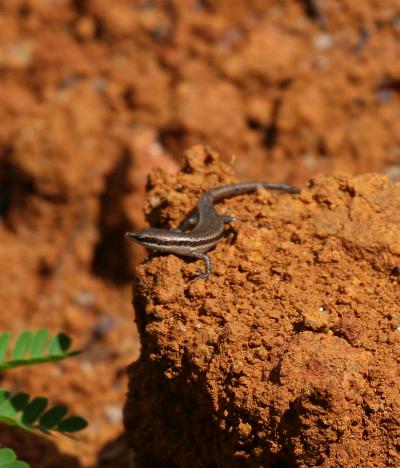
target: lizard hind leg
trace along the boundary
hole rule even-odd
[[[196,209],[188,213],[188,214],[184,219],[179,225],[176,231],[181,232],[183,232],[189,229],[189,228],[193,228],[198,222],[199,217]]]
[[[204,261],[205,269],[203,273],[198,267],[196,270],[196,274],[193,279],[193,281],[200,279],[205,279],[209,277],[212,271],[212,266],[210,257],[208,255],[197,252],[190,256],[200,259]]]

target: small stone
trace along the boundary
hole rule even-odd
[[[104,410],[104,412],[106,419],[110,422],[114,423],[118,423],[122,421],[122,409],[120,406],[116,405],[107,405]]]
[[[231,372],[236,375],[240,375],[242,371],[243,367],[243,363],[239,360],[236,360],[232,363],[231,368]]]
[[[303,315],[303,323],[305,327],[316,331],[327,328],[329,320],[329,314],[322,306],[318,310],[310,312],[305,312]]]
[[[318,34],[314,39],[314,47],[320,50],[325,50],[331,48],[334,44],[334,40],[331,34],[322,34]]]
[[[95,300],[95,296],[93,293],[86,291],[82,291],[75,295],[74,300],[75,303],[83,307],[89,307],[94,304]]]

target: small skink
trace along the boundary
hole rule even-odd
[[[145,228],[137,231],[125,233],[127,238],[146,247],[151,250],[170,253],[180,256],[192,257],[204,260],[206,270],[195,278],[208,278],[212,271],[211,258],[205,253],[221,240],[224,236],[224,224],[237,219],[232,217],[219,215],[214,208],[214,203],[228,197],[253,192],[260,188],[280,190],[293,194],[299,193],[299,189],[290,185],[280,183],[252,181],[218,186],[207,191],[200,198],[195,209],[189,213],[177,229],[172,230],[153,228]],[[191,227],[190,231],[186,232]]]

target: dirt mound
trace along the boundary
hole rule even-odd
[[[330,0],[225,0],[9,0],[0,2],[0,179],[0,330],[11,330],[16,334],[26,328],[48,327],[53,332],[66,331],[86,353],[68,364],[60,363],[42,371],[58,375],[51,383],[19,370],[4,376],[3,387],[47,395],[52,402],[64,402],[91,422],[76,440],[59,437],[50,442],[84,466],[124,465],[117,457],[121,430],[121,409],[125,393],[125,366],[138,353],[138,337],[131,338],[132,320],[130,283],[134,266],[145,256],[122,239],[125,232],[145,225],[142,211],[147,174],[154,165],[176,171],[183,151],[194,144],[208,144],[219,151],[226,162],[232,160],[238,179],[264,178],[301,185],[316,173],[340,170],[355,174],[368,170],[386,174],[393,180],[400,179],[399,52],[400,0],[390,2]],[[27,450],[27,444],[11,437],[15,449],[24,459],[43,468],[70,466],[63,456],[46,458],[47,450]],[[199,183],[169,202],[172,209],[162,222],[179,220],[204,187]],[[207,186],[234,178],[227,174],[208,178]]]
[[[211,254],[215,270],[209,279],[190,282],[197,263],[172,256],[156,256],[137,269],[135,310],[142,343],[140,360],[130,367],[130,388],[125,416],[129,440],[144,460],[152,459],[155,465],[240,467],[245,466],[399,466],[400,460],[398,449],[400,325],[399,305],[400,237],[400,185],[391,183],[383,176],[369,174],[356,177],[341,175],[316,177],[298,196],[265,192],[229,199],[218,205],[218,210],[238,217],[240,221],[232,224],[233,235],[218,244]],[[191,208],[200,192],[218,183],[233,181],[230,170],[219,162],[215,153],[198,147],[188,153],[185,168],[176,177],[155,172],[148,198],[150,207],[162,206],[157,219],[175,221],[182,214],[179,207]]]

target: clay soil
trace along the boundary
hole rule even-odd
[[[90,422],[89,428],[73,439],[62,437],[46,439],[1,428],[0,442],[11,446],[34,467],[129,466],[132,455],[122,439],[122,411],[127,387],[126,366],[138,357],[140,346],[131,305],[131,283],[135,266],[145,257],[143,252],[126,244],[123,233],[144,225],[143,205],[147,173],[156,165],[171,173],[177,171],[184,150],[194,144],[208,144],[217,149],[225,161],[231,161],[238,179],[262,178],[302,185],[315,174],[340,171],[355,174],[373,171],[388,175],[393,181],[400,178],[400,65],[399,56],[400,2],[274,0],[201,1],[197,0],[0,0],[0,329],[19,333],[22,329],[45,327],[70,334],[75,347],[85,351],[76,359],[27,371],[18,370],[2,375],[2,387],[48,396],[53,403],[63,402]],[[170,216],[181,217],[190,203],[188,199]],[[163,219],[165,226],[177,219]]]
[[[193,281],[199,262],[185,262],[174,256],[157,256],[138,267],[135,285],[136,318],[142,341],[141,358],[129,368],[130,388],[125,413],[128,439],[146,466],[174,466],[263,467],[332,466],[344,468],[358,466],[399,467],[400,388],[399,371],[400,345],[399,283],[400,251],[400,186],[377,174],[355,176],[316,176],[299,195],[280,194],[263,191],[218,203],[218,210],[225,215],[233,214],[239,219],[231,227],[231,234],[210,253],[214,265],[212,277]],[[197,147],[188,152],[183,172],[169,176],[159,171],[152,175],[148,207],[149,216],[156,211],[159,218],[174,219],[191,196],[211,186],[232,182],[232,172],[220,163],[216,153]],[[162,209],[156,209],[157,200],[166,200]]]

